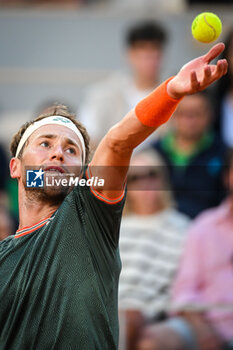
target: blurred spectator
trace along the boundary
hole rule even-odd
[[[2,205],[0,205],[0,241],[4,240],[4,239],[10,235],[12,235],[15,231],[14,232],[15,226],[13,225],[15,225],[14,221],[11,215],[7,209]]]
[[[122,270],[119,285],[119,307],[121,311],[125,309],[126,325],[126,334],[127,350],[134,349],[134,344],[138,335],[137,328],[141,326],[144,319],[159,319],[163,317],[169,300],[170,287],[180,258],[189,220],[186,216],[178,212],[173,206],[172,194],[169,190],[169,183],[165,166],[160,156],[154,150],[146,150],[133,156],[128,177],[128,189],[126,206],[129,213],[122,220],[120,239],[120,251],[122,262]]]
[[[229,64],[227,73],[220,81],[216,83],[216,88],[215,93],[214,100],[216,104],[215,113],[215,125],[216,129],[223,140],[228,146],[233,147],[233,28],[232,28],[224,41],[226,46],[224,53],[222,57],[227,59]]]
[[[50,6],[50,5],[57,6],[63,5],[64,6],[76,5],[81,4],[87,1],[88,0],[0,0],[0,5],[8,7],[17,6],[39,6],[43,5]]]
[[[116,73],[99,83],[90,90],[79,113],[80,119],[87,128],[95,147],[110,128],[119,121],[120,121],[125,114],[137,104],[137,102],[150,93],[160,82],[161,65],[163,60],[163,50],[167,35],[162,27],[158,24],[154,22],[142,22],[129,29],[126,38],[127,52],[127,59],[131,72],[127,73],[123,72]]]
[[[229,186],[230,194],[222,204],[217,207],[204,212],[194,222],[189,231],[183,257],[180,266],[173,288],[173,309],[177,316],[159,325],[149,327],[145,332],[141,340],[138,350],[157,350],[177,349],[208,350],[233,349],[233,234],[233,149],[229,154],[229,159],[230,169],[226,181]],[[181,345],[175,347],[168,346],[174,337],[174,343]]]
[[[224,195],[222,179],[222,168],[226,147],[210,129],[210,125],[212,121],[212,111],[210,102],[206,93],[202,92],[194,95],[187,96],[182,100],[173,117],[174,129],[162,139],[153,145],[162,155],[166,161],[170,170],[172,187],[179,210],[193,218],[202,211],[210,207],[218,205]]]
[[[204,3],[204,5],[208,4],[212,5],[216,5],[231,4],[232,6],[232,0],[186,0],[189,5],[201,5],[199,4],[203,5]]]
[[[1,144],[0,147],[0,191],[5,191],[6,189],[6,184],[9,173],[8,159],[7,156],[6,152],[3,146]]]
[[[7,183],[9,176],[9,168],[7,155],[5,150],[3,146],[1,144],[0,146],[0,205],[7,205],[8,200],[7,195]]]
[[[18,226],[18,211],[15,210],[18,209],[18,193],[17,182],[12,180],[9,173],[9,163],[7,154],[4,147],[0,144],[0,206],[1,212],[0,221],[0,237],[2,232],[1,225],[6,226],[8,222],[8,216],[11,218],[13,227],[11,233],[12,235]],[[9,208],[10,212],[11,213],[7,214],[7,209],[2,208]],[[17,208],[14,208],[16,204]]]

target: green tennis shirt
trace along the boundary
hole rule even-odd
[[[86,350],[103,349],[113,350],[118,348],[118,320],[117,303],[118,281],[121,265],[118,248],[118,238],[124,198],[114,199],[110,203],[89,188],[78,186],[69,194],[52,217],[46,219],[31,227],[18,231],[15,236],[11,236],[0,243],[0,350],[12,350],[51,350],[56,349],[67,350],[71,349]]]

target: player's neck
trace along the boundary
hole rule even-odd
[[[43,207],[37,204],[37,205],[30,206],[24,205],[19,211],[19,229],[23,229],[23,228],[32,226],[36,224],[42,220],[47,218],[51,216],[56,210],[58,208],[55,208],[47,207],[43,205]]]
[[[19,196],[19,228],[17,229],[23,229],[24,227],[28,227],[32,226],[36,224],[40,221],[49,217],[56,211],[60,204],[60,203],[55,205],[47,204],[42,201],[36,201],[27,196],[25,192],[23,191],[20,196],[20,193]]]

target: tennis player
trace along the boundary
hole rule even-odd
[[[114,126],[101,141],[89,165],[85,167],[89,151],[86,130],[63,108],[55,108],[40,116],[35,121],[25,124],[14,137],[11,146],[13,157],[10,162],[11,177],[18,179],[19,211],[19,228],[15,236],[11,236],[0,243],[0,350],[54,349],[69,350],[73,349],[86,350],[116,350],[118,346],[118,320],[117,301],[118,279],[121,267],[118,249],[118,239],[120,223],[125,194],[124,189],[129,162],[133,150],[171,116],[182,97],[204,89],[227,72],[227,60],[219,60],[215,66],[209,63],[224,50],[224,44],[218,43],[207,54],[190,62],[183,67],[176,76],[163,83],[124,117],[121,122]],[[58,184],[60,177],[66,180],[71,166],[76,176],[83,177],[84,183],[71,187]],[[98,182],[89,187],[85,182],[93,177],[105,180],[103,185]],[[51,177],[58,182],[54,185],[49,182]],[[29,183],[32,175],[34,180]]]

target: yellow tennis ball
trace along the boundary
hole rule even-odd
[[[201,42],[205,43],[209,43],[217,39],[221,33],[222,31],[222,23],[220,19],[216,14],[209,12],[204,12],[200,14],[193,20],[192,25],[192,34],[195,39]]]

